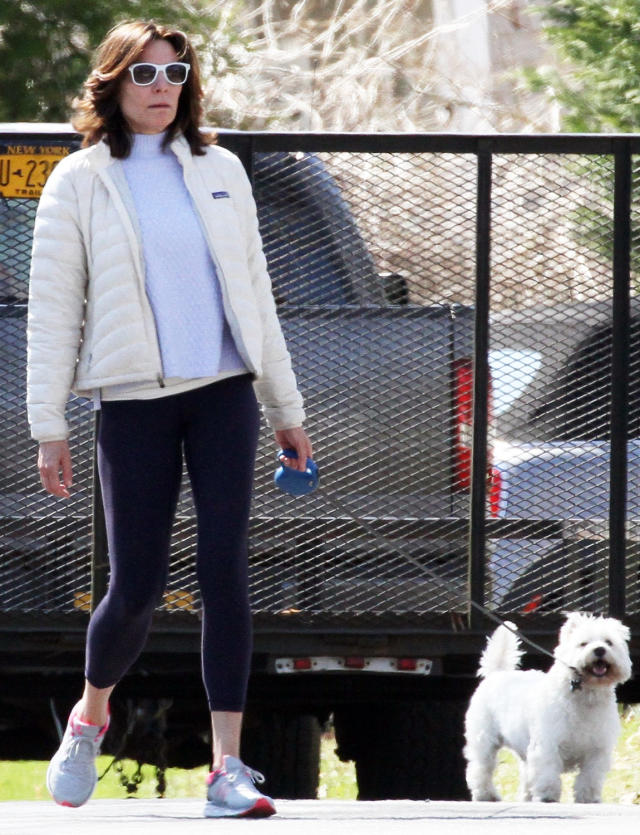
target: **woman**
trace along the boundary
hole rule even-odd
[[[196,56],[183,32],[136,20],[115,26],[106,36],[77,105],[74,126],[84,137],[84,149],[60,162],[43,190],[34,231],[28,323],[28,412],[33,437],[40,442],[38,462],[42,484],[51,495],[68,498],[73,478],[64,412],[70,390],[92,397],[102,410],[98,438],[98,460],[107,529],[111,572],[109,591],[94,613],[88,628],[84,693],[70,716],[64,738],[48,769],[47,784],[56,802],[77,807],[88,800],[96,785],[95,759],[108,724],[108,701],[113,688],[139,655],[167,580],[170,531],[179,491],[183,450],[192,486],[198,522],[197,572],[203,607],[203,679],[211,712],[214,766],[208,782],[205,816],[262,816],[274,813],[273,801],[255,788],[264,778],[239,760],[240,733],[251,655],[251,629],[247,573],[247,528],[258,428],[257,395],[279,446],[295,448],[298,458],[287,462],[302,469],[313,450],[302,425],[304,413],[273,301],[249,183],[237,158],[212,144],[200,130],[202,93]]]

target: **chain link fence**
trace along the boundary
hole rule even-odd
[[[275,446],[265,427],[257,460],[250,551],[252,605],[257,627],[288,629],[370,626],[429,628],[469,614],[469,597],[500,614],[525,614],[534,619],[576,608],[620,614],[635,615],[638,607],[640,378],[635,251],[637,203],[632,201],[630,236],[625,237],[625,190],[636,176],[630,140],[589,137],[423,137],[223,134],[219,141],[240,153],[252,177],[264,242],[281,319],[308,412],[308,423],[321,473],[321,489],[307,498],[292,499],[274,489]],[[70,402],[75,474],[74,498],[64,504],[45,497],[39,487],[24,411],[25,320],[31,228],[38,198],[16,195],[18,146],[38,147],[44,137],[0,135],[0,309],[2,444],[0,471],[0,614],[85,612],[90,606],[93,413],[85,401]],[[185,482],[174,529],[171,573],[162,617],[190,623],[200,610],[194,569],[195,527],[189,488]],[[486,447],[478,454],[478,415],[488,416]],[[70,135],[46,136],[46,146],[74,147]],[[488,190],[479,191],[479,157],[491,173]],[[473,365],[488,368],[490,385],[480,391]],[[490,245],[489,271],[484,275],[479,256]],[[479,296],[489,305],[484,319]],[[632,164],[625,181],[625,159]]]

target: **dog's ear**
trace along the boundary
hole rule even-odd
[[[559,639],[560,643],[567,639],[574,630],[586,620],[589,616],[579,612],[567,613],[565,622],[561,628],[559,634]]]
[[[629,627],[618,621],[614,619],[615,628],[618,634],[623,641],[628,642],[631,636]]]

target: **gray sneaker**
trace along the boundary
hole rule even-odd
[[[49,791],[56,803],[64,806],[77,807],[87,802],[93,793],[98,780],[95,762],[103,739],[109,725],[109,721],[101,728],[96,725],[83,722],[77,716],[74,709],[71,714],[60,747],[51,760],[47,771],[46,782]]]
[[[264,783],[265,779],[261,773],[246,766],[240,759],[226,755],[223,759],[223,767],[209,775],[208,781],[207,800],[204,812],[204,817],[268,817],[276,812],[273,800],[260,792],[255,785]]]

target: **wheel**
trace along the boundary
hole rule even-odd
[[[465,765],[462,753],[464,742],[464,719],[467,703],[463,698],[450,700],[418,702],[394,702],[353,706],[337,709],[334,719],[339,759],[354,760],[358,785],[358,800],[399,799],[437,799],[456,800],[469,798],[465,780]]]
[[[511,613],[554,612],[558,613],[569,610],[600,611],[604,604],[599,598],[596,580],[597,566],[602,559],[602,551],[609,543],[585,540],[569,540],[551,550],[542,558],[532,563],[522,575],[518,577],[507,593],[500,607],[501,611]]]
[[[321,725],[316,715],[268,711],[264,712],[248,709],[244,719],[241,746],[241,756],[245,763],[263,773],[266,779],[263,789],[266,793],[278,798],[300,799],[317,797],[319,777]]]

